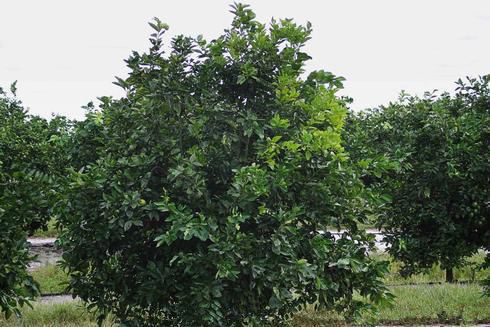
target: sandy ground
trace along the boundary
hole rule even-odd
[[[29,244],[30,242],[30,247],[29,251],[31,255],[35,255],[37,256],[36,260],[29,263],[28,270],[31,271],[36,269],[43,265],[50,264],[55,264],[61,259],[62,251],[55,244],[56,238],[36,238],[34,239],[28,239]]]

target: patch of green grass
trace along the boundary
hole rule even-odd
[[[380,312],[379,318],[382,323],[396,322],[405,323],[417,322],[426,323],[450,323],[454,324],[467,323],[485,323],[490,322],[490,297],[483,297],[481,286],[475,285],[441,284],[443,285],[423,286],[405,286],[393,287],[391,290],[396,297],[394,307]]]
[[[55,219],[51,219],[48,223],[47,226],[47,230],[44,230],[40,229],[35,232],[32,236],[32,237],[37,238],[45,238],[58,237],[59,232],[58,231],[56,228],[56,221]]]
[[[490,297],[484,297],[480,286],[476,284],[437,284],[435,285],[419,285],[397,286],[390,287],[391,292],[396,296],[394,306],[390,308],[381,308],[378,318],[378,323],[388,325],[395,324],[410,325],[433,324],[463,324],[490,323]],[[33,309],[23,308],[24,317],[12,319],[7,322],[0,318],[0,326],[11,327],[23,326],[28,327],[40,326],[47,327],[96,327],[96,317],[87,313],[79,303],[50,304],[44,304],[36,303]],[[66,273],[59,267],[55,265],[46,265],[32,272],[33,278],[40,283],[42,293],[63,293],[69,278]],[[334,312],[316,311],[310,308],[295,315],[294,326],[308,327],[313,326],[319,327],[346,325],[344,319]],[[445,280],[444,272],[439,266],[435,266],[424,274],[415,275],[406,279],[400,276],[398,272],[401,266],[399,262],[391,262],[390,267],[391,272],[386,278],[385,283],[394,285],[414,283],[441,282]],[[490,274],[490,269],[477,271],[470,266],[455,270],[455,277],[461,280],[482,279]],[[485,255],[482,251],[468,260],[476,265],[484,261]],[[390,259],[385,253],[376,256],[382,260]],[[109,321],[103,326],[112,326]]]
[[[42,303],[34,303],[32,309],[27,307],[22,308],[22,317],[20,318],[13,317],[7,321],[3,316],[0,315],[0,326],[5,327],[97,327],[96,317],[86,311],[81,302],[70,302],[68,303],[58,303],[54,304]],[[105,321],[102,327],[108,327],[117,326],[110,321]]]
[[[65,289],[69,280],[69,276],[58,266],[53,264],[49,264],[41,267],[31,272],[31,274],[36,281],[40,284],[40,289],[42,294],[62,293],[65,292]]]
[[[381,308],[378,318],[378,324],[395,325],[449,324],[473,324],[480,323],[484,324],[490,322],[490,297],[482,297],[481,288],[476,285],[442,284],[444,285],[402,286],[391,287],[391,291],[396,295],[394,308]],[[0,317],[0,326],[13,327],[96,327],[96,317],[86,311],[79,301],[59,304],[35,303],[32,309],[26,307],[22,309],[23,318],[13,318],[7,321]],[[324,311],[315,311],[311,309],[307,309],[295,315],[292,326],[299,327],[309,327],[346,326],[345,320],[336,313]],[[110,319],[103,324],[104,327],[116,327]]]
[[[428,269],[421,273],[410,276],[405,278],[400,275],[402,264],[397,261],[391,260],[389,270],[390,271],[385,278],[385,283],[389,285],[410,284],[430,283],[445,282],[445,270],[441,269],[440,265],[434,265],[432,268]],[[490,269],[479,270],[478,267],[485,261],[485,253],[482,251],[469,258],[466,266],[454,269],[454,276],[456,280],[467,281],[480,281],[490,276]],[[383,260],[390,260],[389,254],[376,254],[376,257]]]
[[[449,324],[465,324],[490,323],[490,297],[483,297],[481,289],[478,285],[443,284],[439,285],[396,286],[391,288],[392,293],[396,296],[394,306],[390,308],[381,308],[377,319],[379,324],[390,325]],[[346,326],[344,319],[334,312],[326,311],[315,311],[311,308],[299,313],[295,316],[293,326],[298,327],[314,326],[318,327],[335,326]]]

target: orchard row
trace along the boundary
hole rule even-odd
[[[344,79],[324,71],[314,71],[304,78],[304,64],[311,57],[301,50],[311,35],[311,25],[301,26],[290,20],[272,21],[268,26],[255,20],[255,15],[246,5],[233,5],[234,22],[215,40],[177,36],[172,39],[169,53],[164,52],[163,38],[168,26],[155,18],[148,53],[133,53],[126,61],[130,76],[115,82],[127,92],[124,98],[102,97],[100,108],[88,105],[85,121],[72,121],[58,116],[48,121],[28,114],[15,95],[15,83],[10,91],[0,93],[0,307],[8,317],[40,292],[26,270],[28,255],[26,237],[55,217],[60,231],[59,241],[64,251],[62,266],[70,273],[69,290],[99,312],[101,321],[110,313],[124,326],[277,326],[286,323],[293,313],[310,304],[338,311],[351,318],[391,301],[392,296],[382,282],[388,263],[374,260],[369,254],[375,239],[358,226],[373,223],[386,233],[390,254],[404,263],[404,273],[412,274],[439,262],[447,271],[447,281],[452,281],[452,269],[480,249],[489,250],[490,184],[490,97],[488,76],[459,83],[455,95],[443,94],[419,98],[406,95],[388,106],[357,113],[348,111],[349,99],[336,96]],[[344,228],[345,234],[337,240],[327,230]],[[352,297],[358,292],[365,300]]]

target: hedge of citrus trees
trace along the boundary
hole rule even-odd
[[[490,117],[489,76],[460,83],[455,95],[416,97],[404,96],[396,103],[358,114],[348,114],[345,100],[336,95],[344,80],[324,71],[315,71],[304,77],[304,63],[311,58],[303,49],[311,34],[311,25],[301,26],[288,19],[261,24],[247,6],[238,4],[232,6],[233,22],[220,37],[210,41],[180,35],[171,39],[168,54],[164,50],[164,35],[169,27],[157,19],[152,23],[151,47],[147,53],[134,52],[126,62],[130,70],[129,77],[115,82],[127,92],[124,98],[101,97],[100,110],[89,104],[85,121],[71,123],[62,117],[47,120],[27,114],[19,100],[0,90],[0,308],[8,317],[40,292],[25,270],[29,259],[26,238],[56,214],[61,231],[60,242],[64,249],[63,264],[72,277],[68,289],[98,311],[102,321],[110,312],[122,326],[276,326],[286,324],[293,313],[310,304],[339,311],[350,318],[391,299],[381,280],[387,268],[386,262],[375,262],[369,255],[374,239],[357,227],[371,215],[378,215],[378,227],[385,229],[391,255],[404,262],[406,275],[440,263],[448,270],[447,279],[452,281],[452,268],[463,264],[466,257],[481,249],[489,250],[490,162]],[[328,228],[345,228],[342,238],[335,239]]]
[[[18,313],[18,305],[22,305],[39,293],[36,285],[26,271],[26,265],[31,258],[28,253],[26,237],[37,229],[44,227],[51,216],[54,203],[56,203],[57,193],[54,187],[57,173],[63,171],[64,146],[62,142],[66,141],[68,124],[64,118],[58,117],[54,118],[49,122],[44,119],[27,114],[20,101],[15,98],[15,82],[11,87],[12,97],[0,88],[0,307],[7,317],[13,313]]]

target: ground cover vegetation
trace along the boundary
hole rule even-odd
[[[438,263],[446,270],[447,281],[454,281],[453,268],[465,265],[465,259],[481,249],[488,251],[490,247],[490,93],[489,85],[490,75],[475,79],[469,78],[466,83],[460,80],[454,96],[446,93],[439,96],[428,92],[423,99],[403,94],[398,101],[389,105],[352,115],[347,133],[349,138],[348,147],[352,157],[358,157],[366,168],[363,179],[368,186],[388,195],[390,200],[378,217],[377,224],[383,231],[390,246],[388,250],[391,255],[404,263],[402,273],[409,275]],[[369,171],[369,167],[376,167],[376,172]]]
[[[457,325],[466,326],[478,324],[488,324],[490,320],[490,297],[481,297],[481,288],[474,284],[468,285],[453,284],[431,285],[417,285],[390,287],[391,292],[396,295],[394,307],[384,307],[380,309],[375,321],[376,325],[423,326],[434,324],[441,325]],[[69,327],[73,326],[82,327],[97,327],[97,316],[88,312],[81,301],[64,303],[33,303],[33,310],[27,307],[21,308],[22,316],[18,318],[14,317],[8,320],[0,316],[0,325],[7,327]],[[345,326],[349,325],[342,316],[333,311],[317,310],[311,305],[293,315],[292,327],[310,327]],[[115,321],[114,317],[110,316],[104,321],[103,326],[120,326]],[[368,315],[358,320],[358,324],[367,324],[374,321]]]
[[[444,285],[444,272],[437,265],[422,273],[416,274],[406,278],[400,275],[400,262],[392,261],[389,268],[389,272],[384,279],[390,290],[396,297],[394,306],[381,308],[376,318],[376,324],[392,325],[463,324],[490,323],[490,309],[489,298],[482,297],[481,288],[475,283],[456,284]],[[96,315],[90,314],[83,307],[81,302],[61,304],[34,304],[34,309],[28,309],[22,310],[22,318],[6,321],[0,319],[0,326],[42,326],[46,327],[57,326],[96,326],[97,322]],[[58,265],[46,265],[32,272],[33,279],[38,282],[41,293],[64,293],[69,277]],[[292,326],[337,326],[346,324],[345,319],[336,312],[324,310],[315,310],[311,304],[293,316]],[[480,270],[476,269],[485,259],[484,253],[480,252],[468,260],[475,265],[456,268],[454,272],[455,278],[466,281],[474,281],[483,279],[490,274],[490,270]],[[384,260],[389,259],[388,254],[374,254],[375,260]],[[111,315],[103,326],[116,325]],[[363,316],[358,322],[367,322],[372,316]]]
[[[30,237],[33,238],[57,238],[59,234],[59,232],[56,226],[56,221],[55,217],[53,217],[46,223],[45,228],[35,230]]]
[[[382,308],[374,321],[376,325],[415,326],[440,325],[463,325],[488,324],[490,317],[490,297],[482,297],[481,288],[477,284],[466,285],[445,283],[440,285],[415,285],[390,287],[390,291],[395,295],[395,304],[389,308]],[[293,326],[353,326],[333,311],[317,310],[312,307],[308,307],[294,316]],[[362,317],[356,322],[360,325],[370,325],[370,317]]]
[[[0,316],[0,325],[3,327],[85,327],[95,327],[99,326],[95,315],[89,313],[81,302],[77,301],[78,302],[60,303],[33,303],[32,308],[26,307],[21,309],[22,317],[13,317],[7,320]],[[102,327],[117,327],[118,325],[111,320],[113,319],[109,319],[102,324]]]
[[[30,272],[30,274],[37,283],[38,283],[40,292],[42,295],[61,294],[67,294],[66,290],[69,280],[69,276],[59,265],[53,264],[46,264]]]

